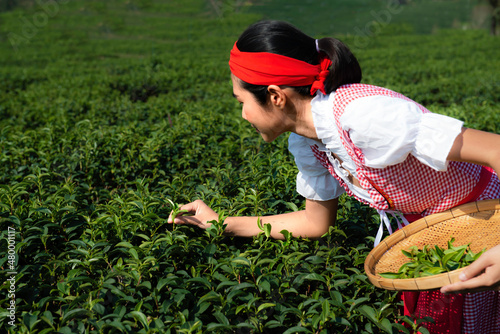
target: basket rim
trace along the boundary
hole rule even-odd
[[[390,235],[385,238],[375,247],[368,254],[364,263],[364,269],[371,283],[378,287],[390,290],[404,290],[409,291],[414,290],[418,291],[436,289],[441,287],[446,284],[450,284],[459,281],[459,275],[466,267],[451,271],[431,276],[415,278],[396,279],[384,278],[375,273],[374,268],[382,256],[392,247],[412,235],[441,222],[467,215],[483,211],[500,210],[500,199],[491,199],[472,202],[460,205],[442,212],[429,215],[421,218]]]

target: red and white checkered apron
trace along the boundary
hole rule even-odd
[[[379,169],[364,166],[364,157],[362,151],[353,144],[349,137],[349,133],[341,128],[340,119],[347,105],[356,99],[369,96],[385,96],[402,99],[415,103],[423,113],[430,113],[426,108],[398,93],[384,88],[362,84],[353,84],[339,87],[335,93],[333,110],[338,131],[343,145],[356,166],[357,177],[362,188],[366,189],[373,202],[369,205],[380,210],[397,210],[414,220],[420,217],[447,210],[458,205],[477,200],[500,198],[500,181],[492,170],[474,164],[450,161],[446,172],[439,172],[423,164],[410,154],[405,161],[398,164]],[[500,296],[498,292],[486,292],[470,294],[446,296],[437,291],[414,292],[404,293],[405,305],[405,314],[414,315],[420,318],[427,316],[434,318],[435,323],[426,326],[431,333],[471,333],[500,334]],[[325,152],[320,151],[314,144],[311,148],[317,160],[339,181],[349,196],[353,196],[362,202],[367,203],[354,195],[340,177],[336,175],[334,169]]]

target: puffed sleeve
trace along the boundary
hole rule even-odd
[[[289,150],[294,156],[296,164],[299,170],[296,181],[297,192],[307,199],[322,201],[333,199],[338,197],[345,191],[338,182],[329,172],[326,168],[324,168],[314,156],[310,146],[316,142],[293,133],[289,137]]]
[[[347,131],[352,141],[364,154],[366,167],[381,168],[403,162],[410,153],[421,162],[438,171],[446,170],[448,163],[446,159],[455,140],[462,130],[463,122],[453,118],[439,114],[429,113],[423,113],[416,103],[398,98],[383,96],[371,96],[358,99],[349,104],[340,119],[343,129]]]

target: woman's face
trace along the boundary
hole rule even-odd
[[[233,75],[231,75],[233,86],[233,94],[234,96],[242,106],[242,117],[249,122],[253,126],[266,142],[271,142],[281,134],[287,132],[286,127],[286,119],[284,111],[271,103],[267,103],[266,105],[262,105],[258,102],[253,94],[241,87],[241,81]]]

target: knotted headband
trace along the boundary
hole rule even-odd
[[[331,60],[325,57],[322,58],[319,65],[313,65],[303,61],[288,57],[272,53],[262,52],[240,52],[235,43],[230,53],[230,57],[229,64],[231,72],[240,79],[250,84],[257,85],[272,85],[303,86],[312,85],[311,90],[311,95],[314,95],[318,89],[325,95],[324,82],[329,72],[328,68],[332,64]]]

